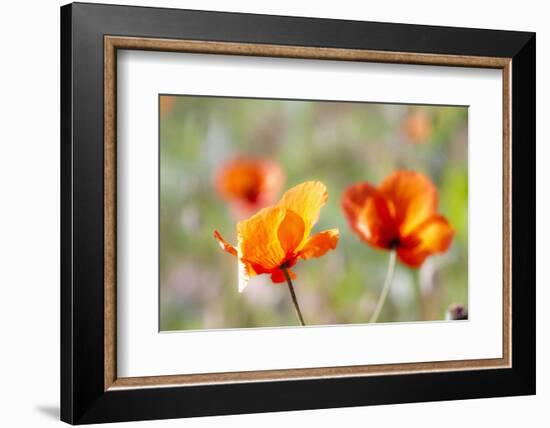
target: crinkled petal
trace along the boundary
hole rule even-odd
[[[317,221],[319,217],[321,207],[325,204],[328,198],[328,193],[325,185],[318,181],[308,181],[292,188],[285,193],[278,205],[292,211],[300,216],[304,223],[304,236],[308,236],[311,229]]]
[[[249,219],[242,221],[237,224],[238,245],[239,258],[248,264],[261,266],[264,270],[270,270],[281,265],[284,260],[285,253],[279,241],[278,233],[279,227],[286,214],[286,210],[279,207],[270,207],[261,210]]]
[[[303,259],[316,258],[322,256],[327,252],[336,248],[339,238],[339,233],[338,229],[331,229],[329,230],[323,231],[309,238],[305,243],[297,256]]]
[[[411,171],[397,171],[383,181],[379,188],[382,195],[386,198],[390,212],[394,218],[399,228],[400,236],[406,236],[432,216],[434,215],[437,209],[438,199],[437,190],[429,178],[420,173]]]
[[[219,243],[221,248],[225,251],[237,257],[238,259],[238,289],[241,293],[247,285],[251,276],[257,275],[253,268],[250,264],[243,260],[239,254],[240,251],[228,243],[221,235],[216,229],[213,234],[215,238]]]
[[[245,289],[249,282],[250,278],[256,275],[256,273],[251,265],[247,263],[243,259],[239,258],[238,261],[238,288],[239,294]]]
[[[426,221],[415,230],[410,236],[403,240],[402,245],[398,250],[398,256],[402,262],[412,267],[419,267],[429,255],[445,252],[450,247],[454,235],[454,231],[448,222],[443,216],[435,215]]]
[[[304,231],[305,227],[304,222],[299,215],[290,210],[286,210],[285,216],[278,229],[278,238],[281,246],[286,256],[292,255],[304,239]]]
[[[389,248],[391,241],[396,235],[396,228],[385,199],[381,193],[373,186],[366,182],[360,182],[350,186],[344,191],[341,202],[341,205],[350,226],[358,235],[361,239],[374,246],[380,248]]]
[[[237,252],[236,248],[229,244],[220,234],[217,230],[215,230],[213,236],[214,234],[214,237],[218,242],[221,248],[225,251],[235,256],[237,256]]]

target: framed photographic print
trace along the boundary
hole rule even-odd
[[[73,3],[61,8],[62,245],[61,320],[61,419],[76,424],[531,394],[535,393],[535,39],[533,33]]]

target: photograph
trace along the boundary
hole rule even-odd
[[[265,99],[171,94],[159,94],[159,331],[284,327],[401,322],[455,321],[468,319],[468,106],[392,104],[330,100]]]
[[[446,8],[427,7],[343,10],[210,7],[77,3],[63,5],[50,20],[41,8],[35,15],[59,28],[54,50],[37,49],[35,64],[56,60],[56,67],[42,67],[57,83],[28,78],[29,61],[14,61],[21,78],[8,79],[18,102],[9,104],[22,120],[9,142],[20,142],[22,130],[59,132],[60,150],[45,149],[50,137],[30,138],[40,142],[32,156],[6,156],[15,169],[5,181],[20,199],[11,211],[27,217],[24,227],[6,220],[15,240],[9,251],[25,255],[5,289],[29,291],[21,282],[29,270],[29,226],[51,234],[47,248],[59,247],[58,262],[40,257],[32,270],[37,296],[6,297],[16,334],[34,329],[42,307],[56,310],[55,325],[40,329],[39,349],[58,343],[48,359],[39,358],[31,377],[43,378],[56,387],[33,386],[35,412],[16,404],[11,420],[38,418],[75,424],[159,422],[181,424],[178,418],[240,422],[243,416],[255,427],[291,414],[291,425],[315,425],[295,417],[336,414],[334,421],[344,425],[365,409],[368,421],[385,425],[395,414],[365,407],[412,409],[417,412],[393,421],[464,425],[460,417],[448,418],[454,400],[512,427],[520,415],[540,413],[539,371],[537,367],[537,287],[537,221],[537,180],[537,77],[537,23],[519,8],[495,15],[493,7],[472,15],[466,7],[432,17]],[[56,227],[49,227],[37,210],[47,198],[55,204]],[[47,105],[58,99],[60,109],[44,108],[45,114],[29,115],[29,100]],[[50,198],[43,188],[43,164],[56,172]],[[59,293],[47,289],[47,270],[54,266]],[[30,86],[46,89],[44,96],[21,96],[21,87]],[[524,408],[512,413],[509,406],[516,395]],[[26,387],[16,375],[9,389]],[[24,177],[30,186],[22,188],[17,177]]]

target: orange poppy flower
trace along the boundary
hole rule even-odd
[[[428,114],[422,111],[416,111],[405,118],[402,124],[402,130],[403,132],[410,142],[417,144],[425,143],[429,141],[432,135],[433,130],[431,119]]]
[[[378,188],[366,182],[357,183],[347,188],[342,197],[342,207],[350,226],[362,240],[377,248],[396,251],[401,262],[415,268],[421,266],[425,259],[432,254],[445,252],[451,244],[454,232],[445,217],[437,213],[438,193],[430,179],[422,174],[410,171],[398,171],[385,179]]]
[[[321,207],[326,203],[328,196],[326,188],[320,181],[309,181],[296,186],[285,193],[277,205],[265,208],[246,220],[237,223],[237,247],[232,246],[224,240],[218,231],[214,231],[214,236],[224,250],[238,258],[238,269],[239,279],[238,288],[241,293],[248,283],[250,277],[261,274],[270,274],[273,282],[278,283],[285,282],[285,270],[293,280],[296,276],[290,269],[300,259],[308,259],[322,256],[328,251],[336,248],[340,232],[336,229],[325,230],[310,237],[310,232],[318,219]]]
[[[260,209],[273,203],[283,184],[284,180],[284,174],[278,163],[264,159],[258,159],[241,157],[228,162],[221,167],[215,178],[215,186],[220,196],[230,203],[234,212],[238,218],[247,217],[254,213]]]
[[[164,116],[170,112],[175,104],[176,98],[175,96],[171,96],[163,95],[161,96],[160,97],[160,105],[159,107],[161,116]]]

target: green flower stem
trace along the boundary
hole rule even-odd
[[[282,270],[285,276],[288,286],[289,291],[294,305],[295,310],[300,322],[301,326],[305,326],[306,325],[303,319],[299,305],[297,299],[292,282],[290,276],[286,267],[281,267]]]
[[[422,285],[420,280],[419,271],[413,282],[414,282],[415,297],[419,313],[418,315],[420,320],[424,319],[426,314],[425,313],[424,302],[424,298],[422,290]]]
[[[375,309],[370,318],[369,323],[376,323],[382,309],[384,305],[386,299],[389,292],[395,268],[396,260],[396,251],[391,249],[390,253],[387,271],[384,283],[381,294],[376,305]]]

